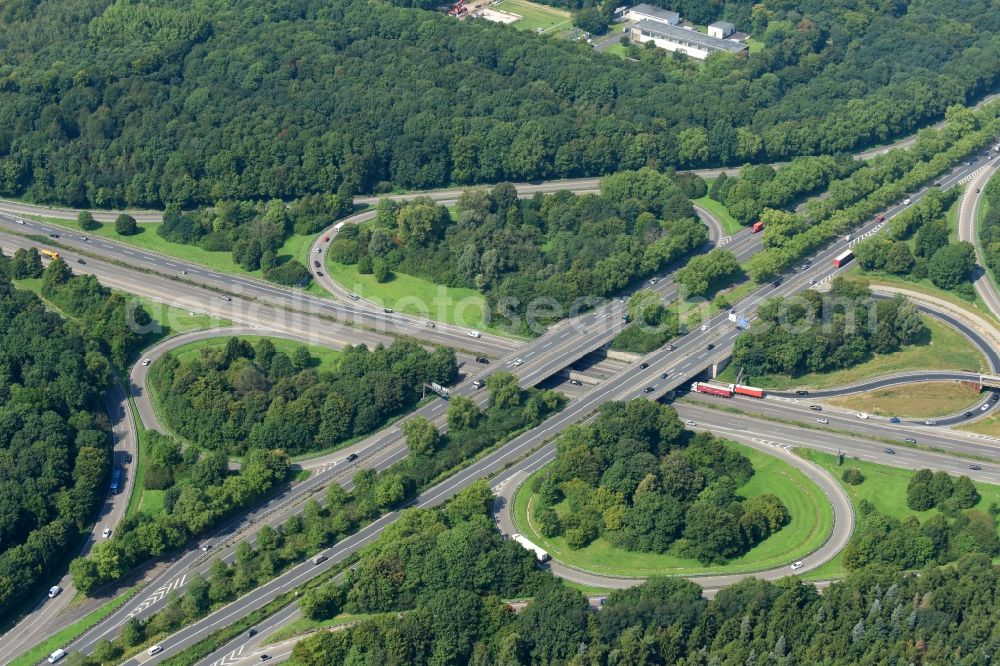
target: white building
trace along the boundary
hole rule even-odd
[[[703,60],[713,53],[720,52],[739,53],[747,49],[746,45],[733,40],[722,39],[704,34],[692,29],[688,29],[648,20],[641,20],[630,28],[629,36],[632,41],[638,43],[652,42],[658,47],[674,52],[680,52],[697,59]]]
[[[735,32],[735,25],[726,21],[720,21],[709,25],[707,30],[708,35],[720,39],[725,39]]]
[[[678,13],[660,8],[644,3],[631,7],[625,14],[625,19],[629,21],[638,21],[647,20],[674,26],[679,23],[680,17]]]

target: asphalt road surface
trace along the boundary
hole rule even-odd
[[[1000,291],[986,270],[986,263],[977,228],[979,209],[983,195],[982,191],[1000,167],[1000,154],[993,152],[993,161],[981,169],[969,183],[960,205],[959,220],[959,239],[973,244],[976,250],[977,270],[974,283],[977,292],[994,315],[1000,319]]]

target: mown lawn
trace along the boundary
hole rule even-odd
[[[700,573],[730,573],[767,569],[785,564],[802,557],[822,545],[832,528],[833,520],[832,509],[823,492],[801,472],[782,460],[733,442],[726,442],[751,459],[755,472],[754,477],[737,492],[746,498],[770,492],[777,495],[789,510],[790,520],[780,531],[742,556],[725,565],[705,566],[694,560],[674,555],[626,551],[612,546],[600,538],[583,549],[575,550],[568,547],[562,537],[545,539],[530,524],[530,508],[532,496],[529,479],[521,487],[514,499],[514,518],[519,530],[560,562],[593,572],[632,577],[660,574],[673,575]]]
[[[356,266],[327,262],[328,274],[344,288],[365,298],[400,312],[478,330],[504,335],[510,334],[485,323],[486,300],[484,296],[475,289],[445,287],[421,278],[394,272],[394,277],[385,283],[378,283],[372,274],[363,275],[357,272]]]
[[[314,360],[314,367],[321,370],[331,370],[339,360],[342,352],[328,347],[306,344],[293,340],[276,337],[271,337],[270,339],[274,345],[275,349],[291,356],[298,347],[303,346],[307,347]],[[224,336],[219,338],[212,338],[194,341],[176,348],[172,353],[181,363],[189,363],[200,355],[202,349],[209,348],[223,348],[231,336]],[[237,337],[254,345],[266,336],[241,336]]]
[[[519,15],[521,19],[511,24],[514,27],[522,30],[541,31],[547,31],[558,26],[570,27],[571,23],[571,15],[566,11],[524,0],[505,0],[491,9]]]
[[[912,514],[917,516],[922,522],[939,511],[936,509],[919,512],[909,509],[906,504],[907,484],[915,471],[847,458],[843,466],[838,466],[836,456],[807,449],[798,449],[799,455],[823,467],[840,480],[844,470],[848,468],[858,468],[864,476],[864,481],[856,486],[842,483],[855,508],[855,515],[859,515],[859,503],[865,499],[884,514],[902,519]],[[846,574],[841,561],[843,557],[839,555],[828,563],[808,573],[803,577],[814,580],[839,577]],[[992,503],[1000,503],[1000,486],[976,482],[981,499],[974,509],[986,511]]]
[[[826,400],[830,404],[846,408],[852,411],[867,412],[875,415],[923,418],[943,416],[955,414],[975,405],[982,397],[981,392],[969,385],[952,382],[924,382],[893,387]]]
[[[929,317],[923,317],[929,333],[924,344],[911,345],[891,354],[875,355],[869,360],[850,368],[828,373],[808,373],[795,378],[782,375],[763,375],[751,376],[747,381],[754,385],[778,390],[800,387],[820,389],[847,385],[871,378],[893,373],[916,370],[957,370],[975,372],[985,371],[987,367],[984,356],[967,338],[949,326]],[[738,368],[731,364],[720,376],[719,381],[734,382]]]
[[[720,221],[726,234],[736,234],[744,228],[728,211],[723,204],[713,199],[707,196],[692,200],[693,203],[705,209]],[[712,183],[716,179],[705,179],[706,184],[710,187]]]

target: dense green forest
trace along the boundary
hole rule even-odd
[[[994,281],[1000,273],[1000,178],[994,176],[988,183],[984,193],[983,213],[979,223],[980,242],[987,266],[992,272]]]
[[[750,377],[769,374],[796,376],[813,372],[825,372],[851,367],[869,359],[873,353],[884,354],[899,350],[902,345],[918,343],[926,334],[926,329],[914,304],[900,295],[890,300],[874,300],[867,284],[838,277],[834,279],[827,295],[809,289],[791,299],[771,298],[758,307],[754,330],[743,333],[735,339],[732,361],[735,367],[744,369]]]
[[[778,530],[788,521],[787,508],[770,493],[749,499],[740,498],[735,491],[755,474],[749,460],[708,433],[693,434],[685,430],[672,407],[643,400],[603,405],[593,425],[570,427],[560,440],[551,472],[535,479],[536,499],[533,521],[545,537],[563,535],[571,548],[581,548],[599,537],[622,549],[662,553],[670,552],[706,563],[720,563],[742,554]]]
[[[227,200],[291,198],[312,193],[355,192],[607,173],[649,165],[665,168],[778,160],[809,153],[834,153],[885,140],[941,116],[949,105],[969,102],[995,87],[1000,67],[1000,17],[987,3],[949,0],[931,3],[821,2],[709,3],[683,2],[677,7],[695,19],[729,15],[760,40],[764,48],[743,58],[721,54],[702,66],[654,49],[640,49],[638,63],[595,53],[589,48],[482,21],[466,21],[380,2],[304,0],[185,1],[11,0],[0,10],[0,194],[88,207],[186,205]]]
[[[392,271],[419,276],[440,284],[480,289],[486,296],[495,322],[519,332],[532,330],[523,317],[531,310],[543,325],[567,315],[572,308],[591,305],[595,297],[608,296],[700,248],[707,238],[707,230],[695,217],[685,187],[695,188],[700,179],[675,179],[648,169],[618,173],[601,180],[601,194],[575,195],[565,191],[519,200],[512,184],[501,184],[490,190],[475,189],[464,192],[457,203],[454,220],[446,207],[424,199],[404,203],[381,199],[373,225],[346,225],[332,242],[328,254],[331,261],[357,265],[360,273],[373,273],[380,282],[390,279]]]
[[[1000,647],[995,616],[1000,592],[1000,572],[965,533],[955,540],[959,557],[955,566],[939,567],[925,559],[919,576],[902,572],[911,560],[886,558],[857,569],[845,580],[818,591],[812,584],[790,577],[774,582],[749,579],[724,589],[709,602],[695,583],[679,578],[654,578],[637,587],[610,593],[598,611],[590,608],[582,593],[543,573],[531,571],[530,554],[501,539],[485,516],[474,514],[475,496],[461,496],[458,510],[409,512],[363,552],[360,563],[341,584],[331,582],[307,594],[299,606],[308,617],[322,619],[342,613],[383,612],[343,631],[317,633],[301,640],[294,648],[292,663],[301,666],[336,664],[383,664],[393,666],[432,664],[511,664],[597,666],[795,664],[989,664]],[[880,535],[888,553],[908,559],[908,532],[891,520]],[[518,613],[502,600],[532,594],[530,602]]]
[[[10,280],[14,260],[0,256],[0,622],[4,622],[40,587],[51,583],[54,572],[63,571],[70,552],[78,546],[78,534],[87,528],[100,501],[104,499],[111,462],[112,441],[102,396],[110,379],[110,365],[99,345],[76,327],[47,310],[32,292],[14,289]]]
[[[151,370],[150,380],[159,397],[166,424],[189,441],[204,448],[238,455],[254,449],[281,449],[292,454],[332,447],[352,437],[368,434],[382,426],[390,417],[409,410],[421,399],[423,384],[433,382],[449,384],[458,377],[454,351],[441,347],[430,353],[413,342],[397,341],[387,348],[347,347],[332,371],[316,371],[307,352],[290,357],[264,338],[254,346],[238,338],[231,338],[224,347],[205,347],[197,358],[183,364],[172,354],[164,355]]]

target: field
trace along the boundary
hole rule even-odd
[[[526,0],[504,0],[491,8],[501,11],[521,16],[522,18],[511,25],[516,28],[523,30],[529,30],[541,33],[550,31],[557,28],[568,28],[572,26],[571,16],[569,12]]]
[[[272,337],[272,341],[276,350],[291,355],[299,346],[306,346],[314,359],[313,367],[322,370],[329,370],[338,362],[341,353],[337,350],[321,346],[304,344],[294,340]],[[200,350],[207,348],[219,348],[224,347],[230,336],[219,338],[198,340],[176,348],[172,353],[181,363],[188,363],[200,355]],[[265,336],[242,336],[236,336],[254,345]]]
[[[842,484],[854,505],[856,516],[861,499],[869,501],[882,513],[901,519],[909,515],[915,515],[922,521],[938,512],[937,508],[921,512],[911,511],[906,505],[906,493],[907,483],[915,471],[862,461],[846,460],[844,467],[838,467],[836,456],[809,450],[800,450],[799,454],[825,468],[839,479],[845,469],[850,467],[859,469],[864,476],[864,481],[856,486]],[[986,511],[992,503],[1000,503],[1000,486],[976,482],[976,486],[981,496],[981,501],[973,508]],[[804,577],[815,580],[843,576],[845,572],[838,556],[823,566],[809,573]]]
[[[824,401],[854,411],[864,411],[875,415],[923,418],[952,415],[963,411],[977,404],[981,397],[981,393],[971,386],[952,382],[926,382],[898,386]]]
[[[378,283],[372,275],[360,275],[355,266],[328,262],[327,267],[328,274],[343,287],[368,299],[400,312],[479,330],[508,335],[505,331],[490,326],[484,322],[485,298],[476,289],[444,287],[421,278],[394,272],[394,277],[385,283]]]
[[[958,426],[959,429],[966,431],[990,436],[1000,438],[1000,414],[995,407],[989,416],[967,425]]]
[[[574,550],[567,547],[562,537],[546,539],[530,526],[531,493],[529,480],[522,485],[514,499],[514,518],[519,530],[561,562],[588,571],[631,577],[647,576],[656,574],[673,575],[700,573],[731,573],[766,569],[783,565],[807,554],[822,545],[832,528],[832,511],[824,493],[801,472],[775,457],[732,442],[726,442],[751,459],[756,474],[738,491],[740,495],[750,497],[774,492],[788,508],[791,519],[780,531],[742,556],[725,565],[705,566],[694,560],[667,554],[632,552],[613,547],[599,538],[584,549]]]
[[[800,387],[819,389],[843,386],[867,379],[893,373],[915,370],[960,370],[977,372],[986,370],[985,359],[980,351],[964,336],[947,325],[930,318],[923,317],[930,334],[924,344],[910,345],[897,352],[884,355],[874,355],[870,360],[848,369],[827,373],[809,373],[793,378],[781,375],[763,375],[750,377],[748,382],[764,388],[785,389]],[[720,375],[719,380],[725,382],[733,382],[738,369],[731,365]]]
[[[735,220],[722,203],[711,199],[706,193],[706,196],[692,200],[692,203],[703,208],[718,219],[722,226],[726,234],[732,235],[741,231],[744,227]],[[710,188],[715,178],[704,179],[706,183]]]
[[[122,236],[115,231],[113,223],[100,223],[101,227],[95,230],[82,232],[75,221],[39,216],[24,216],[73,230],[79,234],[110,239],[140,249],[176,258],[181,261],[199,265],[221,273],[247,275],[263,279],[262,270],[247,271],[233,261],[231,251],[208,251],[194,245],[170,242],[159,236],[156,232],[157,222],[138,222],[139,233],[132,236]],[[308,266],[308,249],[315,237],[292,234],[276,252],[279,263],[288,259],[295,259]]]

